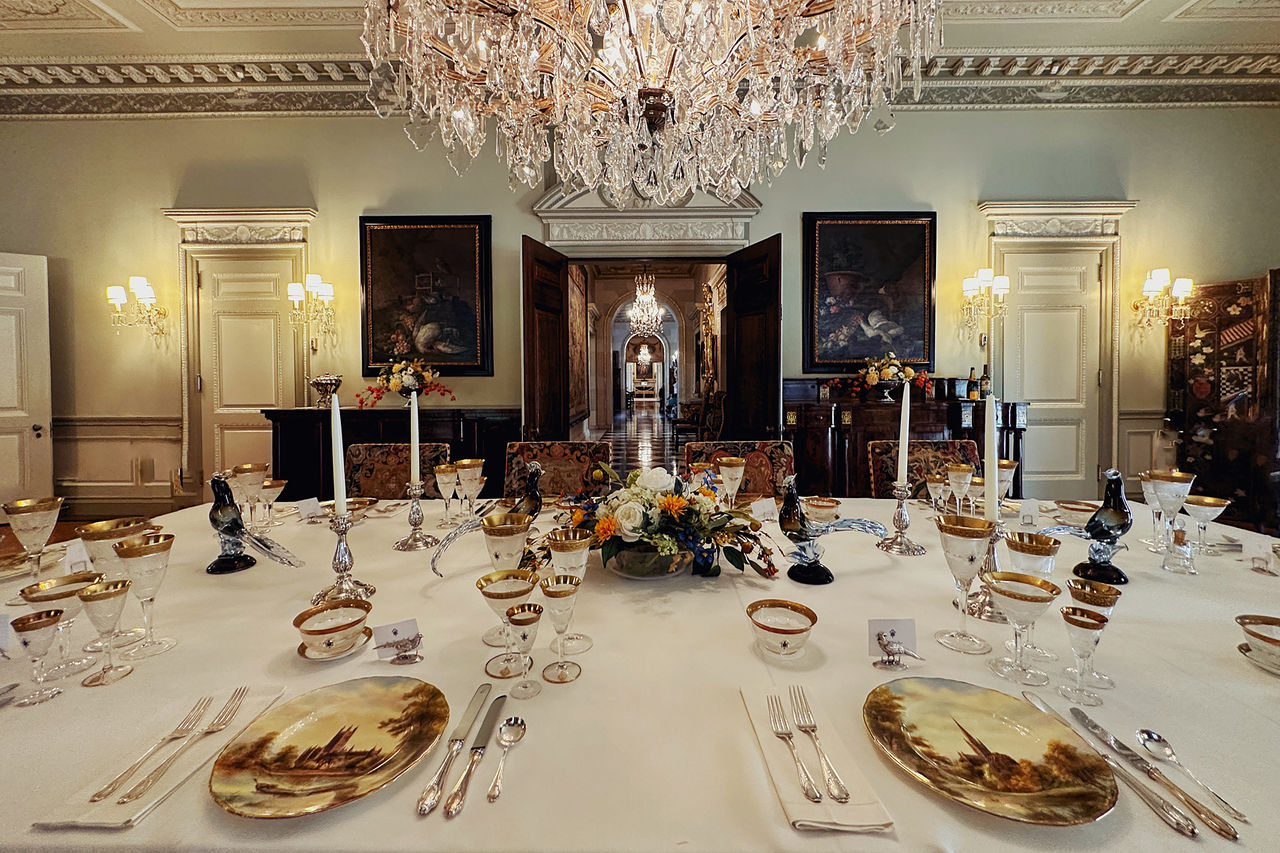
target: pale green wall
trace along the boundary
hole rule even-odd
[[[452,380],[462,402],[517,405],[520,399],[520,235],[541,236],[541,226],[530,210],[538,192],[511,193],[489,147],[466,175],[456,178],[438,149],[415,152],[394,122],[368,119],[270,119],[11,122],[0,124],[0,174],[4,174],[5,202],[0,208],[0,250],[49,255],[55,415],[177,415],[179,402],[177,335],[159,353],[136,332],[110,332],[102,288],[137,273],[149,276],[163,302],[177,308],[177,227],[159,212],[165,207],[314,206],[320,211],[311,232],[311,268],[336,284],[341,302],[340,345],[317,356],[315,367],[345,373],[344,403],[354,396],[359,369],[357,217],[361,214],[491,213],[494,218],[495,378]],[[800,214],[806,210],[938,210],[938,351],[940,372],[956,374],[981,361],[975,346],[955,333],[958,279],[986,262],[986,228],[974,205],[981,200],[1134,199],[1141,203],[1120,222],[1123,243],[1122,302],[1126,305],[1138,294],[1143,270],[1160,265],[1202,281],[1252,276],[1280,264],[1280,110],[1223,109],[899,114],[896,129],[882,137],[869,130],[840,140],[830,153],[828,168],[789,169],[774,186],[754,189],[764,208],[750,225],[753,239],[781,231],[784,241],[784,374],[800,376]],[[1141,342],[1125,319],[1121,343],[1121,401],[1126,411],[1163,408],[1162,342],[1158,335]]]

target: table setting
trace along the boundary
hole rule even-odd
[[[73,651],[98,638],[109,652],[84,670],[44,681],[61,692],[27,708],[0,697],[0,728],[11,752],[0,785],[0,850],[655,850],[1122,850],[1220,845],[1269,850],[1280,827],[1267,802],[1280,742],[1280,620],[1268,617],[1275,579],[1251,568],[1273,540],[1235,529],[1241,552],[1193,553],[1196,574],[1174,573],[1138,541],[1143,524],[1110,542],[1080,534],[1054,536],[990,505],[994,519],[915,507],[904,524],[902,500],[842,499],[833,514],[860,526],[823,531],[821,559],[831,581],[814,585],[786,576],[791,561],[811,557],[815,522],[758,521],[665,473],[644,474],[656,508],[543,511],[531,542],[532,517],[500,506],[447,549],[395,550],[408,528],[449,531],[444,500],[420,500],[421,520],[369,511],[359,525],[343,525],[339,493],[331,530],[284,519],[250,568],[220,575],[204,570],[225,546],[229,523],[201,505],[149,520],[161,529],[122,540],[123,551],[157,549],[167,557],[160,594],[120,559],[76,592],[86,610],[65,633]],[[608,568],[593,523],[625,542],[651,510],[741,522],[692,570],[638,579]],[[47,600],[5,609],[31,635],[52,647],[57,621]],[[1118,588],[1076,576],[1101,542],[1128,581]],[[33,688],[29,656],[11,639],[0,682],[25,695]],[[978,585],[988,590],[1006,624],[958,613],[953,601],[970,604]],[[116,637],[115,627],[140,625],[164,651],[122,659],[133,639]],[[368,595],[312,600],[345,576]],[[117,665],[133,669],[96,688],[81,682]],[[896,537],[924,548],[917,555],[876,547]],[[6,602],[34,581],[28,576],[0,584]],[[677,535],[685,528],[656,525],[652,536]],[[1210,542],[1226,529],[1208,520]]]

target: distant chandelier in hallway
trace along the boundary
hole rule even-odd
[[[650,364],[652,360],[652,355],[647,344],[642,344],[637,354],[637,361],[642,364]]]
[[[655,293],[655,275],[646,272],[635,276],[635,299],[628,311],[631,333],[643,336],[657,336],[661,331],[665,313],[665,309],[656,302]]]
[[[895,98],[910,73],[918,96],[922,66],[942,43],[939,0],[452,0],[367,0],[362,41],[372,65],[368,98],[379,115],[407,114],[406,133],[417,148],[424,147],[438,126],[450,163],[459,171],[481,152],[491,119],[497,132],[497,156],[506,162],[512,181],[536,186],[548,160],[565,186],[601,189],[620,208],[633,192],[658,204],[680,203],[699,187],[729,202],[752,183],[778,177],[792,156],[801,166],[812,151],[823,164],[827,145],[845,126],[853,133],[871,110]]]

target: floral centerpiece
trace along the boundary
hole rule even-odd
[[[449,387],[438,381],[438,373],[420,360],[395,362],[383,367],[378,374],[375,385],[367,386],[365,394],[356,394],[357,405],[360,409],[377,405],[387,391],[399,393],[407,398],[416,390],[420,398],[432,394],[437,394],[449,397],[452,402],[457,400]]]
[[[680,573],[691,561],[693,575],[718,576],[717,557],[721,553],[730,564],[741,571],[748,565],[763,577],[773,577],[777,572],[772,549],[765,544],[760,522],[743,512],[717,510],[714,490],[707,488],[692,490],[662,467],[630,472],[624,484],[611,468],[601,466],[618,488],[600,500],[586,502],[573,515],[575,526],[593,530],[592,549],[598,549],[606,566],[614,560],[613,570],[632,577],[656,577]]]
[[[883,400],[890,400],[889,391],[900,384],[908,383],[928,395],[933,389],[933,382],[925,370],[917,371],[908,365],[903,365],[893,351],[878,359],[866,358],[866,367],[849,377],[837,377],[823,384],[834,394],[846,393],[850,396],[861,396],[873,389],[881,390]]]

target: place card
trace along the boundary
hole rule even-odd
[[[305,498],[296,502],[300,520],[306,520],[318,517],[323,517],[325,514],[317,498]]]
[[[882,619],[868,619],[868,654],[875,657],[882,657],[884,653],[879,644],[877,635],[883,633],[913,652],[916,650],[916,627],[914,618]]]
[[[758,521],[762,522],[778,520],[778,514],[777,503],[773,497],[766,496],[752,502],[749,508],[749,514]]]
[[[92,561],[82,539],[75,539],[68,544],[64,558],[65,574],[71,574],[81,572],[92,571],[93,567]]]
[[[1038,502],[1033,499],[1027,499],[1022,501],[1018,518],[1021,525],[1039,528],[1040,523],[1039,518],[1039,509]]]
[[[389,660],[403,654],[412,653],[421,643],[421,635],[415,619],[408,619],[397,622],[373,627],[373,638],[378,660]]]
[[[1243,540],[1242,547],[1243,561],[1251,563],[1258,559],[1262,560],[1264,566],[1269,565],[1272,555],[1270,542],[1267,538],[1249,536]]]

